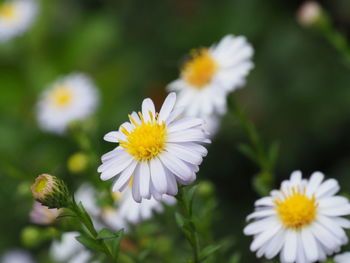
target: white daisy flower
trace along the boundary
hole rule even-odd
[[[334,258],[335,263],[349,263],[350,261],[350,252],[345,252],[347,253],[340,254],[335,257]]]
[[[34,262],[30,254],[24,250],[16,249],[17,250],[12,250],[8,251],[1,256],[0,261],[2,263],[34,263]]]
[[[119,229],[123,228],[127,230],[128,228],[128,224],[137,224],[143,221],[150,219],[153,215],[153,211],[160,213],[164,210],[163,203],[168,205],[172,205],[176,203],[176,199],[172,196],[164,195],[163,194],[162,201],[158,201],[153,198],[149,200],[145,199],[140,203],[135,202],[132,195],[132,187],[128,187],[121,193],[118,192],[114,193],[114,198],[119,208],[105,208],[102,214],[102,219],[103,217],[105,223],[115,229]]]
[[[0,42],[8,40],[25,32],[32,24],[36,16],[38,7],[37,2],[33,0],[8,0],[0,4]]]
[[[43,130],[50,131],[56,133],[63,133],[66,129],[69,123],[73,121],[85,119],[94,112],[97,106],[99,98],[97,89],[91,79],[86,75],[79,73],[75,73],[62,78],[51,84],[49,88],[45,90],[38,104],[37,110],[38,120],[40,125]]]
[[[264,256],[269,259],[274,257],[280,252],[280,259],[282,263],[309,263],[325,260],[327,256],[339,251],[341,246],[348,242],[347,236],[343,228],[350,228],[350,221],[341,216],[350,215],[350,205],[348,199],[340,196],[335,195],[340,189],[338,182],[334,179],[329,179],[324,181],[324,176],[321,172],[316,172],[312,174],[309,180],[303,179],[300,171],[296,171],[292,173],[290,180],[282,182],[280,190],[275,190],[271,192],[271,196],[262,198],[255,202],[256,210],[246,219],[254,221],[245,227],[244,232],[247,235],[253,235],[254,239],[250,247],[252,251],[256,252],[258,257]]]
[[[43,225],[48,225],[54,223],[62,211],[61,209],[50,209],[47,207],[36,201],[33,204],[33,205],[32,209],[30,213],[30,218],[31,222],[36,224]]]
[[[185,107],[185,114],[191,116],[206,116],[216,114],[224,114],[226,111],[226,95],[245,83],[245,78],[249,72],[253,67],[252,59],[253,49],[250,44],[246,41],[245,37],[239,36],[227,35],[216,45],[198,50],[193,51],[191,59],[185,63],[181,71],[180,78],[174,81],[168,85],[168,89],[177,92],[179,96],[177,103],[179,107]]]
[[[77,232],[65,232],[62,236],[60,241],[54,241],[50,249],[50,255],[55,261],[69,263],[87,263],[92,261],[90,261],[92,254],[81,245],[75,238],[81,235]]]
[[[178,190],[177,185],[177,181],[183,184],[188,184],[194,181],[198,170],[203,158],[207,154],[207,150],[199,143],[209,143],[210,141],[202,127],[203,121],[200,119],[190,117],[180,118],[181,111],[174,108],[176,97],[175,93],[170,93],[166,99],[159,113],[156,113],[154,104],[151,99],[145,99],[142,104],[142,112],[138,114],[134,112],[129,116],[130,122],[126,122],[120,126],[119,131],[113,131],[105,135],[104,140],[120,144],[114,150],[102,156],[102,165],[97,169],[101,174],[101,180],[108,180],[116,176],[113,191],[123,191],[133,177],[132,192],[135,201],[141,202],[142,198],[149,199],[153,196],[157,200],[161,200],[163,194],[176,195]]]

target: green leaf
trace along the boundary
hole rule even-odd
[[[200,261],[202,261],[206,259],[213,254],[218,250],[220,249],[222,245],[220,244],[218,245],[211,245],[204,248],[201,252],[199,256]]]
[[[115,238],[112,243],[112,255],[114,256],[115,260],[117,260],[119,256],[120,246],[121,241],[124,235],[124,229],[122,229],[115,233]]]
[[[240,144],[238,147],[239,151],[254,162],[258,164],[259,164],[259,162],[255,152],[248,144]]]
[[[59,219],[69,217],[77,217],[76,214],[68,212],[63,212],[65,213],[61,213],[59,216],[58,215],[56,219]]]
[[[271,168],[274,166],[277,160],[279,152],[279,144],[277,142],[273,142],[275,143],[272,143],[269,149],[268,155],[269,161]]]
[[[97,239],[102,239],[100,240],[108,239],[112,239],[118,237],[118,234],[113,231],[109,229],[108,229],[105,228],[100,231],[99,232],[97,236]]]
[[[102,246],[95,240],[89,237],[81,235],[81,236],[76,237],[76,241],[77,240],[82,244],[89,249],[96,251],[99,251],[104,252],[104,250]]]

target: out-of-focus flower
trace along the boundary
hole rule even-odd
[[[318,22],[322,15],[322,9],[319,3],[315,1],[308,1],[304,3],[303,3],[301,7],[299,9],[297,14],[297,18],[299,23],[304,26],[311,26],[317,23]]]
[[[334,257],[334,259],[335,263],[349,263],[350,261],[350,252],[345,252],[347,253],[340,254]]]
[[[37,14],[38,5],[36,1],[32,0],[8,0],[0,4],[0,42],[6,41],[12,38],[22,34],[31,26]]]
[[[191,117],[180,118],[181,110],[174,109],[176,98],[175,93],[170,93],[166,99],[159,113],[156,113],[152,99],[145,99],[142,104],[142,112],[138,114],[134,112],[129,116],[130,122],[126,122],[120,126],[119,131],[112,131],[105,135],[104,139],[109,142],[120,143],[118,147],[102,156],[102,165],[97,169],[101,174],[101,180],[108,180],[116,176],[115,183],[113,187],[113,191],[121,191],[126,188],[132,177],[132,193],[135,201],[141,202],[142,198],[149,199],[153,196],[157,200],[161,200],[163,194],[176,195],[178,190],[177,183],[188,184],[194,181],[196,177],[196,173],[207,151],[200,143],[209,143],[206,132],[203,129],[203,120]]]
[[[228,93],[244,85],[246,76],[253,67],[252,59],[253,49],[250,44],[246,41],[245,37],[239,36],[227,35],[216,45],[198,50],[193,51],[191,59],[186,62],[181,70],[180,78],[174,81],[168,85],[168,89],[177,92],[179,97],[177,102],[179,107],[185,107],[185,115],[201,117],[206,116],[213,116],[213,114],[224,114],[226,111],[226,97]]]
[[[310,179],[302,179],[301,172],[297,171],[292,173],[290,180],[282,182],[281,189],[272,191],[271,196],[260,199],[255,203],[256,208],[255,212],[248,216],[248,220],[255,220],[244,228],[245,235],[254,235],[254,240],[251,246],[251,251],[256,251],[258,257],[264,256],[269,259],[274,258],[279,252],[281,263],[303,262],[308,263],[322,261],[326,260],[327,256],[339,251],[342,245],[347,243],[348,239],[343,228],[350,228],[350,221],[342,217],[350,214],[350,205],[347,198],[335,195],[340,189],[337,181],[333,179],[329,179],[323,182],[325,176],[319,172],[313,173]]]
[[[63,208],[68,206],[69,200],[69,193],[67,187],[64,182],[60,180],[56,177],[48,174],[42,174],[36,178],[35,183],[31,187],[32,192],[33,196],[37,201],[46,206],[50,208]]]
[[[68,160],[67,165],[70,172],[75,173],[79,173],[85,171],[88,165],[88,157],[85,153],[81,152],[80,152],[73,154]]]
[[[62,78],[51,84],[47,90],[45,90],[37,106],[37,118],[42,129],[48,131],[61,134],[65,131],[69,123],[76,121],[85,119],[95,111],[99,100],[99,96],[95,85],[89,77],[80,73],[75,73]]]
[[[1,256],[0,262],[3,263],[34,263],[34,262],[30,254],[24,250],[16,249],[17,250],[12,250],[8,251]]]
[[[128,229],[128,223],[137,224],[141,222],[150,219],[152,216],[154,210],[159,213],[164,210],[163,203],[170,205],[175,204],[176,200],[173,196],[163,195],[162,200],[158,201],[153,198],[149,200],[145,199],[140,203],[135,202],[132,195],[132,191],[131,187],[127,187],[122,193],[116,193],[119,195],[114,195],[116,201],[117,209],[113,207],[108,207],[104,209],[102,214],[102,218],[106,224],[115,229],[119,229],[123,228]]]
[[[46,206],[43,205],[38,202],[34,202],[33,205],[32,209],[30,213],[30,218],[31,222],[36,224],[43,225],[47,225],[51,224],[55,221],[62,211],[59,209],[50,209]]]
[[[65,232],[62,236],[60,241],[54,241],[50,249],[50,254],[53,259],[59,262],[70,263],[86,263],[90,262],[91,257],[91,253],[82,246],[76,239],[80,234],[77,232]]]

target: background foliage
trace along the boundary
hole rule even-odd
[[[340,55],[326,40],[314,32],[301,27],[296,23],[295,12],[301,1],[255,0],[155,0],[151,1],[129,0],[82,0],[78,1],[60,0],[41,0],[40,14],[32,29],[23,36],[9,42],[0,44],[0,191],[1,195],[0,204],[0,251],[23,245],[21,238],[21,230],[29,224],[28,217],[32,202],[28,187],[39,173],[48,172],[57,175],[69,182],[73,189],[87,179],[98,183],[97,163],[91,164],[89,174],[73,174],[68,171],[66,163],[69,156],[83,148],[71,138],[47,134],[39,130],[35,117],[35,104],[41,91],[51,82],[65,74],[76,71],[85,72],[92,76],[100,90],[101,104],[97,113],[87,124],[94,154],[98,156],[111,149],[111,145],[102,141],[103,135],[124,121],[128,113],[139,106],[144,97],[149,96],[161,103],[165,95],[164,86],[177,77],[179,68],[187,53],[193,48],[210,45],[226,34],[245,35],[255,48],[255,68],[249,76],[245,88],[236,92],[237,103],[245,110],[267,143],[278,141],[280,149],[276,171],[276,184],[297,168],[308,174],[315,170],[320,170],[340,181],[343,192],[350,192],[350,157],[349,153],[350,111],[349,66],[345,64]],[[238,145],[247,140],[234,115],[228,113],[224,118],[219,132],[209,150],[209,154],[201,168],[200,179],[210,180],[215,185],[218,205],[215,210],[212,229],[215,238],[220,239],[228,235],[234,238],[222,256],[227,257],[240,250],[244,262],[256,262],[249,250],[250,239],[242,235],[245,217],[253,208],[253,203],[257,196],[251,186],[251,179],[259,169],[238,150]],[[176,245],[179,240],[184,243],[171,212],[156,217],[158,222],[156,226],[148,222],[141,227],[141,235],[154,237],[148,245],[155,250],[160,242],[165,246],[163,253],[172,263],[175,255],[180,257]],[[323,2],[338,29],[347,35],[350,24],[350,2],[345,0]],[[196,202],[199,215],[206,222],[208,215],[202,211],[211,204],[202,197]],[[43,257],[41,252],[44,245],[32,248],[32,252]],[[165,239],[172,234],[178,238],[174,240]],[[100,185],[100,189],[108,189],[108,185]],[[160,226],[161,231],[152,229]]]

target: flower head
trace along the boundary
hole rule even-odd
[[[38,202],[33,202],[33,207],[30,213],[30,218],[31,222],[36,224],[43,225],[47,225],[51,224],[55,221],[62,211],[59,209],[50,209],[47,207],[43,205]]]
[[[37,106],[37,110],[38,120],[41,127],[44,130],[56,133],[63,133],[71,122],[85,119],[94,112],[97,106],[99,98],[97,90],[91,79],[85,75],[74,73],[58,80],[52,84],[50,86],[43,94]]]
[[[50,208],[63,208],[68,206],[69,202],[69,193],[67,188],[63,181],[59,180],[57,177],[47,174],[42,174],[36,178],[35,183],[31,187],[32,192],[33,196],[37,201],[46,206]]]
[[[175,93],[170,93],[166,99],[159,113],[155,112],[155,107],[151,99],[145,99],[142,104],[142,112],[137,113],[133,112],[129,117],[130,122],[126,122],[120,126],[119,131],[113,131],[105,135],[104,140],[120,144],[114,150],[102,156],[102,165],[97,169],[101,174],[101,180],[108,180],[116,176],[113,191],[122,191],[132,181],[132,193],[134,198],[137,202],[141,202],[141,198],[150,199],[152,195],[156,200],[161,200],[163,194],[177,195],[177,182],[184,184],[188,184],[194,181],[198,170],[203,158],[207,154],[207,150],[200,144],[211,142],[207,139],[207,135],[203,128],[203,121],[200,119],[189,117],[184,118],[180,117],[181,113],[180,109],[174,109],[176,98]]]
[[[36,16],[38,7],[36,1],[32,0],[8,0],[0,4],[0,41],[6,41],[25,32],[32,24]]]
[[[327,256],[339,251],[341,246],[349,242],[343,228],[350,228],[350,221],[341,217],[350,214],[350,206],[349,202],[346,198],[334,195],[339,191],[339,186],[336,180],[330,179],[323,182],[325,176],[319,172],[313,173],[310,179],[302,179],[300,171],[292,172],[291,179],[283,182],[280,190],[275,190],[271,192],[271,196],[260,199],[256,202],[256,208],[255,212],[248,216],[248,220],[254,220],[244,230],[245,235],[254,235],[254,240],[251,246],[251,251],[256,251],[258,257],[264,256],[269,259],[273,258],[280,253],[280,259],[282,263],[304,262],[309,263],[325,260]]]
[[[340,254],[334,257],[334,262],[337,263],[346,263],[350,262],[350,252],[345,252],[347,253]]]
[[[208,116],[215,114],[224,114],[226,110],[226,95],[245,83],[245,78],[253,66],[251,59],[253,54],[253,50],[251,46],[244,37],[238,37],[231,35],[227,35],[216,45],[210,47],[192,51],[191,57],[183,66],[181,70],[180,78],[174,81],[168,85],[168,89],[177,92],[179,96],[178,102],[178,106],[185,108],[185,115],[201,117]]]
[[[298,11],[297,18],[300,24],[304,26],[311,26],[318,22],[322,15],[322,9],[319,3],[315,1],[308,1],[304,3],[301,6]]]

